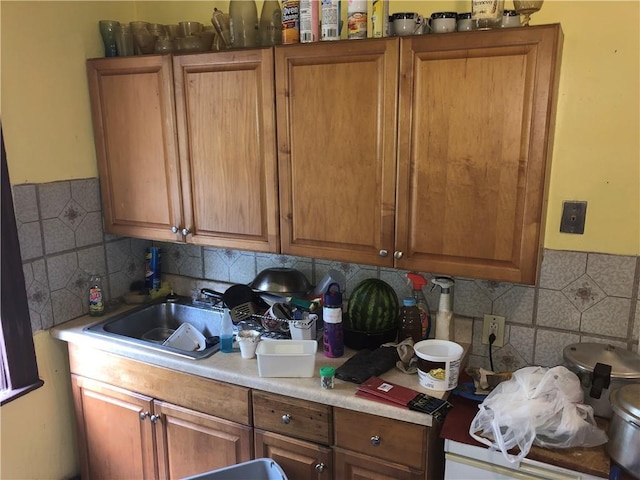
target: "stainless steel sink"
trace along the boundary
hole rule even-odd
[[[181,298],[173,302],[161,301],[144,305],[85,327],[84,331],[93,334],[99,335],[145,348],[174,354],[194,359],[206,358],[219,350],[219,344],[217,334],[219,330],[221,311],[215,308],[192,305],[191,299]],[[188,351],[176,349],[162,344],[182,323],[188,323],[202,333],[207,340],[206,349],[197,351]]]

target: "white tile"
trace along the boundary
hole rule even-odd
[[[613,297],[607,297],[597,304],[582,313],[581,327],[580,332],[627,338],[630,316],[630,311],[631,303],[629,299]]]
[[[493,306],[493,314],[507,317],[506,321],[510,323],[533,324],[533,313],[535,292],[534,288],[521,286],[516,285],[494,301]]]
[[[553,250],[545,249],[543,253],[543,258],[539,282],[540,287],[557,290],[561,290],[571,283],[579,278],[585,273],[586,269],[587,254],[580,252],[557,251]]]
[[[537,326],[545,326],[577,331],[580,329],[580,313],[569,299],[561,292],[554,290],[539,289],[538,296],[536,323]]]
[[[587,264],[587,273],[607,295],[619,297],[631,298],[634,278],[638,257],[612,255],[589,253]]]

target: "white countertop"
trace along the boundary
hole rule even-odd
[[[381,416],[426,426],[432,426],[432,416],[425,414],[384,404],[354,396],[358,384],[335,379],[335,389],[328,390],[321,388],[318,371],[321,366],[338,367],[357,352],[347,348],[343,357],[333,359],[325,357],[320,347],[316,355],[314,376],[309,378],[270,378],[258,376],[257,359],[243,359],[236,347],[233,353],[218,352],[207,358],[196,360],[133,345],[124,342],[83,331],[84,327],[104,320],[107,316],[99,318],[84,316],[52,328],[49,333],[55,338],[70,343],[105,351],[135,360],[203,377],[251,388],[343,408]],[[419,386],[417,375],[406,375],[395,367],[379,377],[390,382],[408,387],[438,398],[442,398],[449,393],[429,390]],[[112,312],[108,316],[117,314],[131,306],[123,306]],[[463,345],[466,354],[469,345]]]

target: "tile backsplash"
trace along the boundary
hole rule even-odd
[[[330,269],[340,270],[347,278],[347,295],[364,278],[377,277],[389,283],[396,291],[400,299],[410,294],[404,271],[316,259],[202,247],[111,236],[103,232],[98,179],[83,179],[40,184],[13,185],[14,203],[33,332],[44,330],[87,313],[86,291],[91,273],[103,275],[106,300],[114,301],[128,291],[132,282],[144,278],[144,250],[151,245],[162,247],[162,272],[179,294],[189,295],[194,286],[199,288],[212,282],[249,283],[262,269],[274,266],[293,267],[303,272],[314,285]],[[611,343],[637,352],[640,324],[640,302],[638,296],[640,272],[640,257],[552,250],[546,249],[537,287],[457,277],[454,290],[455,340],[472,344],[470,364],[489,368],[488,347],[480,342],[484,313],[506,316],[505,346],[493,350],[494,368],[508,371],[532,364],[550,366],[562,363],[562,348],[570,343],[583,342]],[[425,293],[434,314],[438,304],[438,291],[430,292],[427,287]],[[434,276],[423,271],[428,280]]]

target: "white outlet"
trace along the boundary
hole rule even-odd
[[[496,338],[492,346],[499,347],[504,346],[505,324],[505,317],[485,314],[484,319],[482,337],[482,344],[488,344],[490,334],[494,332]]]

